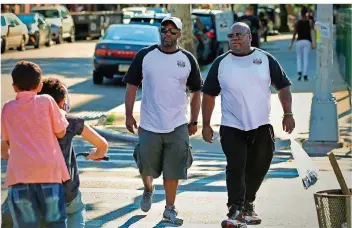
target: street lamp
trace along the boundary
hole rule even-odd
[[[339,134],[337,112],[337,103],[335,98],[332,93],[332,80],[331,78],[333,66],[333,4],[317,4],[317,21],[315,25],[316,29],[320,35],[320,38],[317,43],[317,66],[316,89],[312,101],[310,123],[309,139],[305,143],[305,148],[311,155],[324,155],[332,149],[340,147],[339,140]]]

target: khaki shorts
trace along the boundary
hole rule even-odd
[[[173,132],[167,133],[156,133],[145,130],[141,128],[139,130],[139,143],[137,144],[133,155],[138,167],[139,171],[142,176],[151,176],[154,178],[158,178],[163,171],[163,179],[187,179],[187,169],[191,166],[193,159],[189,144],[188,125],[184,124],[176,128]]]

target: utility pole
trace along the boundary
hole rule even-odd
[[[319,155],[324,155],[332,149],[340,147],[339,140],[339,134],[337,112],[337,103],[335,97],[333,96],[332,85],[333,53],[333,4],[318,4],[317,9],[317,17],[316,28],[320,34],[320,38],[317,43],[317,67],[316,90],[312,100],[310,123],[309,139],[305,144],[309,149],[312,154]]]
[[[179,46],[185,49],[193,54],[195,54],[194,46],[193,31],[191,16],[191,5],[189,4],[174,4],[172,5],[171,6],[171,15],[180,18],[183,24],[182,33],[182,35],[179,41]]]

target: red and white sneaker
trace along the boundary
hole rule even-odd
[[[254,210],[254,204],[250,202],[246,202],[243,209],[242,214],[243,217],[247,225],[257,225],[261,223],[261,220],[258,215]]]
[[[233,206],[229,208],[228,219],[223,220],[221,224],[222,228],[247,228],[247,226],[242,215],[242,212],[236,209],[239,209],[235,206]]]

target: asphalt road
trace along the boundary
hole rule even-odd
[[[23,59],[37,63],[43,69],[43,78],[50,77],[59,78],[63,83],[67,85],[69,90],[72,109],[72,113],[82,116],[88,119],[98,117],[103,113],[119,105],[124,103],[125,86],[121,84],[119,80],[104,79],[104,85],[94,85],[92,81],[92,71],[93,73],[92,58],[96,41],[81,41],[74,43],[66,43],[59,45],[54,45],[49,48],[43,46],[39,49],[29,48],[24,52],[20,52],[16,50],[11,50],[1,55],[1,102],[3,107],[4,102],[14,98],[15,94],[12,88],[12,83],[11,72],[16,62]]]

